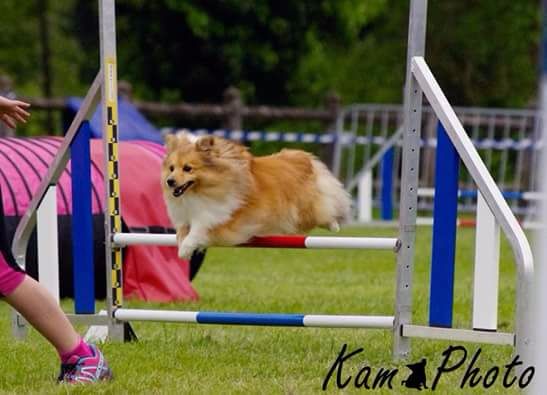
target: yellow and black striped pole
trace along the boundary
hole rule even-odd
[[[114,340],[124,340],[123,323],[118,322],[114,317],[114,311],[123,304],[122,250],[114,244],[112,240],[114,234],[121,232],[120,181],[119,167],[118,108],[117,83],[115,12],[114,0],[100,0],[99,5],[101,49],[102,91],[102,115],[105,161],[106,168],[105,177],[106,206],[105,211],[106,260],[107,282],[107,309],[109,316],[109,337]]]
[[[120,191],[119,168],[118,155],[119,151],[118,142],[118,119],[117,100],[107,96],[106,101],[107,120],[106,125],[107,173],[109,187],[108,188],[108,199],[107,206],[109,221],[110,235],[121,232]],[[112,305],[119,308],[122,304],[122,254],[120,248],[112,246],[111,251],[112,270],[111,275],[112,285]],[[109,77],[116,74],[116,65],[115,61],[110,59],[106,61],[107,73]],[[115,81],[115,77],[107,79],[106,83],[111,85],[107,87],[107,92],[116,92]]]

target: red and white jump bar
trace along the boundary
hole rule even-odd
[[[284,235],[282,236],[275,236],[255,237],[247,243],[237,246],[241,247],[270,248],[294,248],[317,249],[377,249],[398,251],[400,244],[399,240],[395,238],[355,237],[332,237],[316,236]],[[119,246],[142,245],[177,246],[176,235],[172,234],[130,233],[117,233],[113,235],[113,243]]]

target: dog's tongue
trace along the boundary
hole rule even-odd
[[[180,186],[174,189],[173,194],[176,197],[178,197],[182,195],[184,191],[185,187],[184,185],[182,186]]]
[[[173,190],[173,194],[175,197],[179,197],[180,196],[195,182],[192,181],[190,181],[178,187]]]

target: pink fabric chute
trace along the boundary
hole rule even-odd
[[[121,203],[122,219],[129,228],[153,227],[172,228],[163,201],[160,180],[161,162],[164,151],[161,145],[148,142],[132,142],[121,142],[119,147],[120,155]],[[178,259],[175,247],[131,246],[124,249],[124,296],[146,300],[163,302],[193,300],[199,298],[189,280],[189,263]],[[0,186],[2,193],[5,215],[19,217],[24,214],[32,197],[61,143],[63,139],[52,137],[40,138],[0,138]],[[103,144],[101,140],[91,140],[92,208],[94,214],[101,213],[104,207]],[[69,163],[59,180],[57,191],[58,211],[60,215],[71,213],[71,184]]]

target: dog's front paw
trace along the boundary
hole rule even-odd
[[[187,226],[181,226],[176,229],[176,236],[177,244],[180,245],[181,245],[188,234],[189,232],[189,227]]]
[[[179,258],[183,259],[188,260],[190,259],[193,253],[197,248],[197,246],[183,243],[179,246],[178,253]]]

